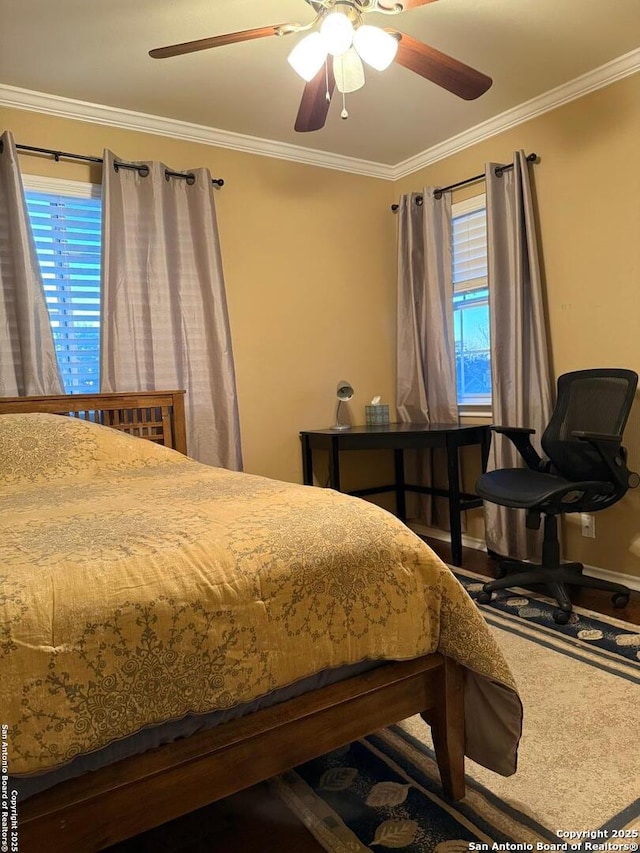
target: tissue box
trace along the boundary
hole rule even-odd
[[[389,406],[385,404],[379,405],[365,405],[365,422],[367,426],[389,425]]]

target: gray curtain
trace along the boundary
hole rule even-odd
[[[7,130],[0,138],[0,396],[19,396],[57,394],[65,393],[58,366],[48,310],[46,304],[42,279],[26,205],[16,149],[12,135]]]
[[[433,188],[424,188],[422,205],[417,203],[415,193],[400,197],[398,217],[397,395],[398,416],[402,422],[423,423],[458,423],[453,310],[451,201],[448,194],[436,199]],[[428,452],[406,453],[407,481],[427,485],[432,484],[432,454]],[[409,512],[428,524],[438,523],[433,514],[432,501],[410,497]]]
[[[117,167],[114,153],[105,150],[103,174],[103,269],[101,359],[101,386],[103,391],[159,390],[186,389],[188,454],[210,465],[240,470],[242,466],[235,374],[211,176],[207,168],[193,170],[195,181],[166,176],[165,164],[150,161],[143,172]]]
[[[506,426],[531,427],[537,431],[532,443],[540,450],[539,439],[551,416],[553,391],[547,337],[540,261],[528,165],[523,151],[514,152],[513,168],[496,175],[499,164],[488,163],[486,167],[489,299],[490,311],[493,423]],[[485,503],[486,542],[489,550],[522,559],[535,555],[539,536],[527,537],[523,512]],[[519,455],[505,437],[493,435],[488,469],[522,466]]]

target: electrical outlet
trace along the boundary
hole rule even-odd
[[[587,513],[581,513],[581,532],[583,537],[591,538],[595,538],[595,520],[594,515]]]

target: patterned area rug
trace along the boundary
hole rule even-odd
[[[459,804],[450,801],[442,794],[428,727],[415,717],[306,764],[272,782],[280,798],[304,822],[325,850],[341,853],[395,849],[411,853],[459,853],[470,850],[600,850],[609,853],[629,853],[637,849],[640,838],[640,751],[640,627],[576,608],[575,616],[566,627],[553,623],[551,601],[517,589],[505,592],[482,610],[498,638],[518,682],[525,711],[517,774],[505,779],[467,760],[467,794]],[[481,587],[481,577],[455,568],[455,574],[472,595]]]

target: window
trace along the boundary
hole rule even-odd
[[[28,212],[34,236],[59,365],[66,393],[94,393],[99,391],[101,212],[99,186],[49,179],[25,178],[25,192]]]
[[[491,361],[488,292],[486,214],[485,196],[481,195],[453,205],[453,276],[454,298],[454,329],[457,379],[457,397],[459,406],[489,407],[491,402]]]

